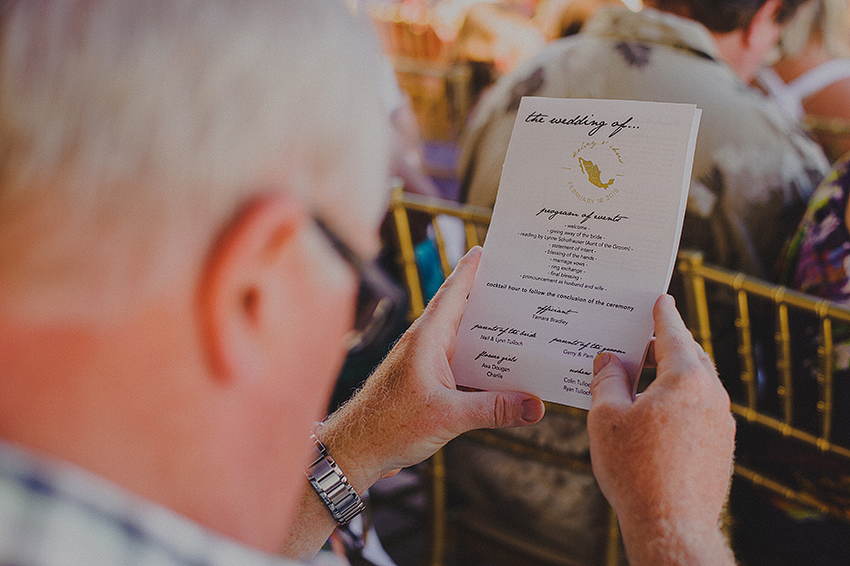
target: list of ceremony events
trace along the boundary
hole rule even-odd
[[[460,325],[452,366],[457,384],[484,390],[524,390],[551,402],[589,409],[593,358],[604,351],[618,355],[636,384],[653,331],[652,308],[657,298],[666,291],[673,270],[686,203],[700,113],[694,105],[612,100],[560,99],[525,97],[521,102],[507,154],[479,269]]]

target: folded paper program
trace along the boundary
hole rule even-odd
[[[592,375],[592,361],[597,354],[610,351],[618,355],[636,379],[653,329],[652,306],[669,284],[683,221],[700,113],[694,105],[608,100],[557,99],[528,97],[522,99],[507,154],[482,259],[458,334],[458,348],[451,362],[458,384],[483,389],[517,389],[533,393],[549,401],[588,409],[590,402],[589,380],[574,380],[573,375]],[[564,128],[564,122],[549,116],[586,116],[569,124],[584,127]],[[601,126],[617,124],[616,134],[599,134]],[[521,329],[522,339],[501,332],[504,328]]]

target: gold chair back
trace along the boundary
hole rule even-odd
[[[446,278],[453,268],[447,253],[445,238],[435,220],[440,214],[456,218],[463,222],[465,238],[464,246],[466,250],[481,243],[478,235],[485,232],[491,217],[491,209],[407,193],[397,187],[392,194],[390,211],[398,240],[399,253],[398,264],[402,272],[405,285],[410,296],[409,317],[412,322],[423,312],[426,303],[411,230],[411,214],[426,215],[433,226],[442,275]],[[533,443],[493,430],[478,430],[467,433],[464,437],[486,446],[536,461],[584,472],[591,474],[589,461],[561,451],[545,449]],[[490,541],[511,553],[512,564],[551,564],[567,566],[579,566],[576,562],[570,561],[543,547],[536,541],[531,541],[493,525],[468,522],[465,526],[485,543],[484,549]],[[432,566],[442,566],[448,553],[447,532],[450,520],[447,507],[445,454],[441,450],[430,459],[432,528],[430,562]],[[603,564],[613,566],[620,563],[622,549],[616,515],[609,506]],[[587,411],[546,403],[546,413],[559,412],[583,419]],[[463,521],[463,517],[457,513],[450,519],[454,522]]]
[[[809,115],[804,118],[803,122],[810,130],[815,138],[824,150],[829,160],[833,163],[845,153],[850,150],[850,121],[845,119],[826,117],[814,115]]]
[[[683,250],[679,253],[678,270],[683,275],[686,301],[685,318],[694,336],[707,352],[714,357],[711,314],[716,313],[717,306],[709,303],[706,286],[727,291],[735,297],[735,328],[721,329],[720,332],[737,333],[742,398],[732,398],[732,411],[738,418],[739,428],[753,426],[767,432],[777,444],[791,450],[803,446],[834,464],[836,469],[850,470],[850,447],[834,442],[832,431],[835,392],[833,334],[835,323],[850,323],[850,308],[745,275],[705,264],[701,252]],[[791,354],[799,344],[793,343],[799,329],[794,324],[794,315],[809,316],[818,322],[817,374],[817,398],[811,401],[819,417],[816,431],[796,423],[795,414],[803,407],[797,391],[800,386],[801,375],[795,375],[794,368],[800,366]],[[738,462],[735,466],[735,474],[788,500],[850,522],[850,499],[824,497],[823,492],[798,481],[789,481],[787,474],[782,477],[772,477],[769,470],[757,470]],[[755,345],[758,340],[752,333],[753,321],[750,314],[754,299],[772,305],[775,333],[775,368],[776,382],[773,390],[760,387]],[[764,408],[768,405],[776,407],[775,412]],[[844,481],[850,481],[849,472]]]

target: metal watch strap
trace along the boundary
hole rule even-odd
[[[341,525],[345,525],[365,508],[365,504],[348,481],[346,477],[324,446],[315,435],[312,435],[316,451],[316,457],[305,473],[310,482],[331,513],[335,520]]]

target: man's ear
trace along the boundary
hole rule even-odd
[[[782,4],[780,0],[767,0],[757,12],[752,19],[744,34],[744,42],[747,47],[765,48],[770,49],[776,44],[780,28],[776,20],[776,15]]]
[[[282,298],[288,295],[286,287],[290,285],[289,277],[297,276],[298,270],[288,269],[286,264],[300,240],[301,231],[308,229],[310,217],[301,205],[283,195],[269,195],[255,198],[242,207],[213,243],[204,263],[198,289],[197,309],[203,342],[202,348],[213,375],[223,382],[248,379],[265,372],[268,334],[278,330],[285,309]]]

